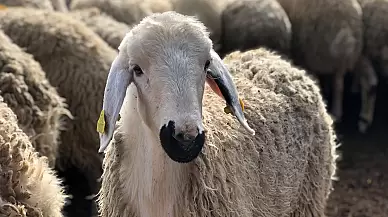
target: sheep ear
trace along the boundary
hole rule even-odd
[[[207,77],[206,81],[213,91],[216,93],[226,101],[227,106],[224,111],[227,113],[231,112],[235,115],[241,125],[249,132],[253,135],[255,134],[255,131],[248,125],[243,113],[244,106],[242,100],[238,98],[238,93],[229,71],[217,53],[212,49],[211,52],[212,61],[210,65],[207,73]]]
[[[103,109],[101,113],[100,118],[97,125],[97,130],[100,134],[100,146],[98,152],[100,153],[104,152],[107,147],[112,139],[115,128],[116,121],[118,120],[119,114],[121,108],[126,94],[126,90],[129,85],[133,79],[133,74],[132,70],[129,70],[128,61],[120,51],[118,55],[115,59],[111,65],[106,84],[104,94],[103,105]]]

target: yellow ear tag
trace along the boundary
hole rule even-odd
[[[1,4],[0,5],[0,10],[7,9],[7,7],[5,5]]]
[[[224,112],[227,114],[228,114],[232,113],[231,109],[227,106],[224,108]],[[239,99],[240,105],[242,109],[243,112],[244,110],[244,104],[242,100],[243,99]]]
[[[105,121],[104,110],[102,110],[99,117],[97,124],[97,132],[101,133],[102,134],[104,133],[105,127]]]
[[[244,103],[241,98],[239,100],[241,108],[242,108],[242,110],[243,112],[245,108]]]

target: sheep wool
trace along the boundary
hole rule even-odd
[[[4,100],[18,117],[19,126],[29,137],[34,148],[42,155],[48,158],[50,167],[54,167],[58,152],[60,131],[65,117],[72,117],[67,108],[64,98],[60,97],[55,88],[51,86],[39,63],[34,60],[32,55],[26,53],[9,39],[3,32],[0,32],[0,94]]]
[[[104,161],[103,179],[99,197],[100,210],[102,217],[141,216],[139,209],[143,205],[153,209],[165,201],[170,201],[173,207],[169,216],[180,217],[233,217],[264,216],[268,217],[289,216],[324,216],[326,201],[330,193],[336,169],[336,136],[332,127],[333,121],[327,111],[317,84],[307,76],[305,71],[296,68],[273,52],[261,48],[242,53],[234,52],[226,56],[224,60],[233,75],[236,86],[245,103],[245,116],[257,134],[253,136],[246,132],[232,116],[223,114],[224,102],[206,86],[203,101],[203,121],[206,131],[206,143],[200,156],[190,163],[184,164],[173,162],[166,155],[160,168],[151,168],[153,164],[131,165],[132,151],[142,154],[130,149],[136,144],[127,144],[125,140],[123,118],[119,122],[114,137],[107,149]],[[142,191],[144,183],[148,183],[150,178],[154,184],[150,189],[146,188]],[[161,146],[159,150],[153,150],[153,156],[158,156],[163,152]],[[142,198],[150,204],[138,203]],[[166,195],[160,192],[171,192]],[[146,149],[141,147],[137,151]]]
[[[294,63],[307,69],[308,71],[317,75],[332,75],[332,92],[333,96],[332,99],[331,112],[336,121],[340,122],[342,118],[343,108],[344,79],[346,72],[352,71],[361,53],[363,44],[362,15],[361,7],[356,0],[277,0],[286,12],[291,22],[293,35],[291,48],[292,58]]]
[[[48,166],[46,157],[39,157],[37,153],[32,146],[27,135],[18,127],[17,117],[3,100],[0,96],[0,216],[41,217],[63,217],[61,212],[64,206],[67,197],[64,192],[60,179],[57,178],[55,172]]]
[[[228,0],[216,0],[218,1],[210,0],[171,0],[172,6],[173,6],[173,10],[184,15],[195,16],[207,27],[210,32],[210,37],[216,47],[216,50],[220,48],[221,46],[220,42],[221,38],[222,31],[221,22],[221,14]]]
[[[57,11],[64,12],[68,12],[69,8],[68,10],[68,7],[66,3],[66,0],[51,0],[52,5],[54,10]]]
[[[276,0],[235,0],[230,1],[222,13],[222,47],[220,52],[222,56],[237,50],[244,51],[261,46],[274,50],[286,55],[289,53],[291,44],[292,30],[290,21],[284,10]]]
[[[123,22],[130,26],[138,23],[143,18],[153,13],[162,12],[172,10],[172,6],[169,0],[117,0],[113,1],[109,0],[72,0],[70,4],[70,10],[90,8],[95,7],[99,8],[103,12],[111,16],[119,22]]]
[[[119,46],[126,33],[129,32],[130,28],[127,24],[117,21],[113,18],[105,13],[101,12],[98,8],[92,7],[94,8],[83,9],[71,11],[70,13],[72,17],[79,20],[83,22],[91,29],[100,36],[103,40],[109,44],[112,48],[117,49]]]
[[[33,8],[49,10],[54,10],[53,6],[50,0],[0,0],[0,4],[11,7],[12,6],[17,6],[22,7]]]
[[[60,95],[66,98],[71,112],[74,117],[71,121],[68,117],[65,124],[66,130],[61,133],[61,144],[58,151],[60,157],[57,161],[57,165],[60,170],[64,170],[69,166],[76,166],[87,178],[92,191],[98,190],[98,179],[102,173],[102,158],[98,153],[98,134],[95,129],[95,123],[98,119],[102,103],[105,83],[110,66],[117,53],[94,32],[81,22],[64,13],[24,8],[10,8],[6,10],[0,10],[0,28],[17,44],[27,52],[33,55],[43,68],[50,83],[57,88]]]

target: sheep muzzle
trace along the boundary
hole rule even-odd
[[[199,133],[198,129],[195,133],[193,131],[189,132],[190,131],[176,131],[175,124],[173,121],[169,121],[167,126],[165,125],[161,128],[160,133],[160,138],[161,144],[164,150],[169,157],[174,161],[181,163],[187,163],[192,161],[198,156],[202,149],[204,145],[205,141],[205,132]]]

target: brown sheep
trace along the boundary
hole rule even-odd
[[[57,88],[60,95],[66,98],[69,105],[69,109],[74,117],[74,120],[66,119],[66,131],[61,133],[61,144],[59,150],[60,157],[57,161],[57,165],[60,170],[64,170],[72,165],[81,170],[88,180],[90,187],[95,194],[98,190],[100,185],[98,181],[102,172],[102,157],[98,153],[98,135],[95,129],[95,122],[98,118],[102,104],[103,91],[110,65],[117,53],[96,34],[84,24],[65,13],[25,8],[10,8],[6,10],[0,10],[0,28],[18,45],[34,56],[43,68],[50,83]]]
[[[20,128],[29,136],[33,146],[39,153],[48,158],[50,167],[54,167],[58,154],[60,131],[62,128],[64,117],[72,117],[68,110],[64,98],[60,97],[57,91],[49,82],[39,63],[35,61],[32,55],[26,53],[9,39],[4,33],[0,31],[0,94],[16,115],[17,115]]]

